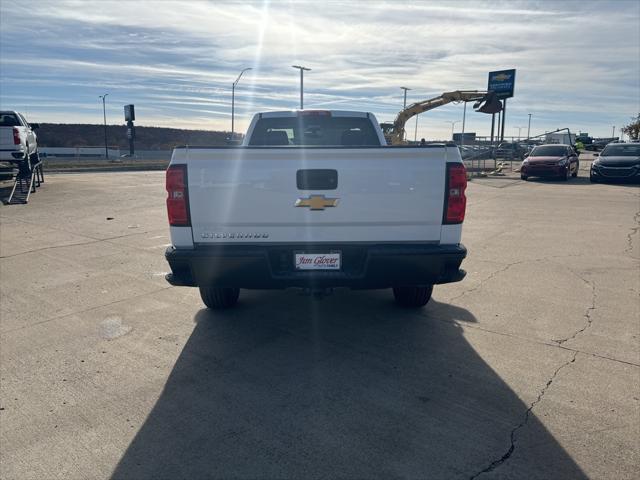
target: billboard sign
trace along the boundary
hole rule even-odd
[[[494,71],[489,73],[487,90],[494,91],[499,99],[506,99],[514,96],[516,69],[511,69],[509,70]]]
[[[129,122],[130,121],[134,121],[135,119],[135,115],[134,106],[133,104],[129,104],[124,106],[125,121]]]
[[[475,142],[476,138],[476,133],[474,132],[465,132],[464,134],[460,133],[454,133],[453,136],[453,142],[456,143],[460,143]]]

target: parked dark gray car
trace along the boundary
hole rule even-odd
[[[618,180],[623,180],[636,182],[640,182],[640,143],[609,143],[599,155],[596,152],[596,158],[591,166],[590,173],[590,178],[591,182],[600,182]]]
[[[504,142],[497,146],[496,157],[507,160],[523,160],[526,153],[527,153],[527,149],[518,143],[514,142]]]

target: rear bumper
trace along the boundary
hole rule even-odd
[[[0,161],[9,162],[18,162],[23,160],[25,155],[24,147],[20,146],[16,146],[15,148],[7,149],[0,149]]]
[[[389,288],[395,286],[406,286],[440,284],[461,281],[467,273],[459,267],[466,254],[466,248],[462,245],[394,244],[378,245],[336,244],[318,245],[292,244],[288,245],[234,245],[198,247],[192,250],[168,248],[165,255],[172,272],[165,277],[170,284],[178,286],[203,286],[232,287],[252,289],[279,289],[292,287],[313,288],[347,287],[357,289]],[[297,271],[294,267],[294,252],[324,253],[337,251],[342,253],[342,269],[338,271]]]

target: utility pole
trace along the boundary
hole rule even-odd
[[[456,123],[460,123],[460,121],[445,121],[445,123],[450,123],[451,125],[451,140],[453,141],[454,130],[454,126]]]
[[[253,69],[249,67],[242,70],[235,81],[232,84],[232,113],[231,124],[232,122],[231,129],[231,141],[234,141],[235,137],[234,119],[235,107],[235,88],[240,80],[240,79],[245,71],[247,71]]]
[[[404,90],[403,111],[405,108],[406,110],[407,95],[407,91],[410,90],[411,90],[411,88],[403,87],[402,85],[401,89]],[[417,130],[417,123],[416,124],[416,132]],[[406,137],[406,130],[404,134]],[[416,122],[417,122],[417,118],[416,117]],[[403,140],[405,139],[404,137]]]
[[[519,132],[518,135],[518,141],[520,141],[521,137],[521,130],[526,127],[521,126],[517,126],[513,128],[515,129],[517,128]]]
[[[304,71],[309,71],[312,69],[302,66],[296,65],[292,65],[293,68],[299,69],[300,73],[300,110],[304,109],[303,96],[303,79]]]
[[[615,126],[612,126],[612,139],[615,138]]]
[[[528,122],[527,139],[531,138],[530,137],[530,133],[531,121],[532,114],[530,112],[528,115]]]
[[[106,114],[106,102],[105,104],[106,97],[110,94],[106,93],[105,94],[98,97],[102,99],[103,107],[103,112],[104,130],[104,134],[105,156],[107,161],[109,157],[108,152],[107,131]]]
[[[506,115],[506,109],[507,101],[506,97],[503,101],[503,109],[501,113],[502,115],[501,122],[502,120],[501,132],[500,136],[501,138],[501,142],[504,142],[505,125]]]
[[[406,109],[407,91],[410,90],[411,90],[411,88],[403,87],[399,87],[404,90],[404,94],[403,109]]]
[[[464,102],[463,113],[462,127],[461,138],[461,142],[460,142],[463,147],[464,144],[464,136],[465,130],[466,110],[466,106],[467,102],[466,101]]]
[[[415,127],[414,134],[414,142],[417,142],[417,134],[418,122],[419,114],[417,114],[416,117]]]

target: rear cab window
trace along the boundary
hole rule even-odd
[[[15,113],[11,112],[0,112],[0,127],[5,127],[22,126],[20,119]]]
[[[330,111],[324,114],[304,115],[281,117],[263,117],[257,120],[249,142],[249,146],[380,146],[380,141],[370,119],[366,117],[359,117],[331,116]]]

